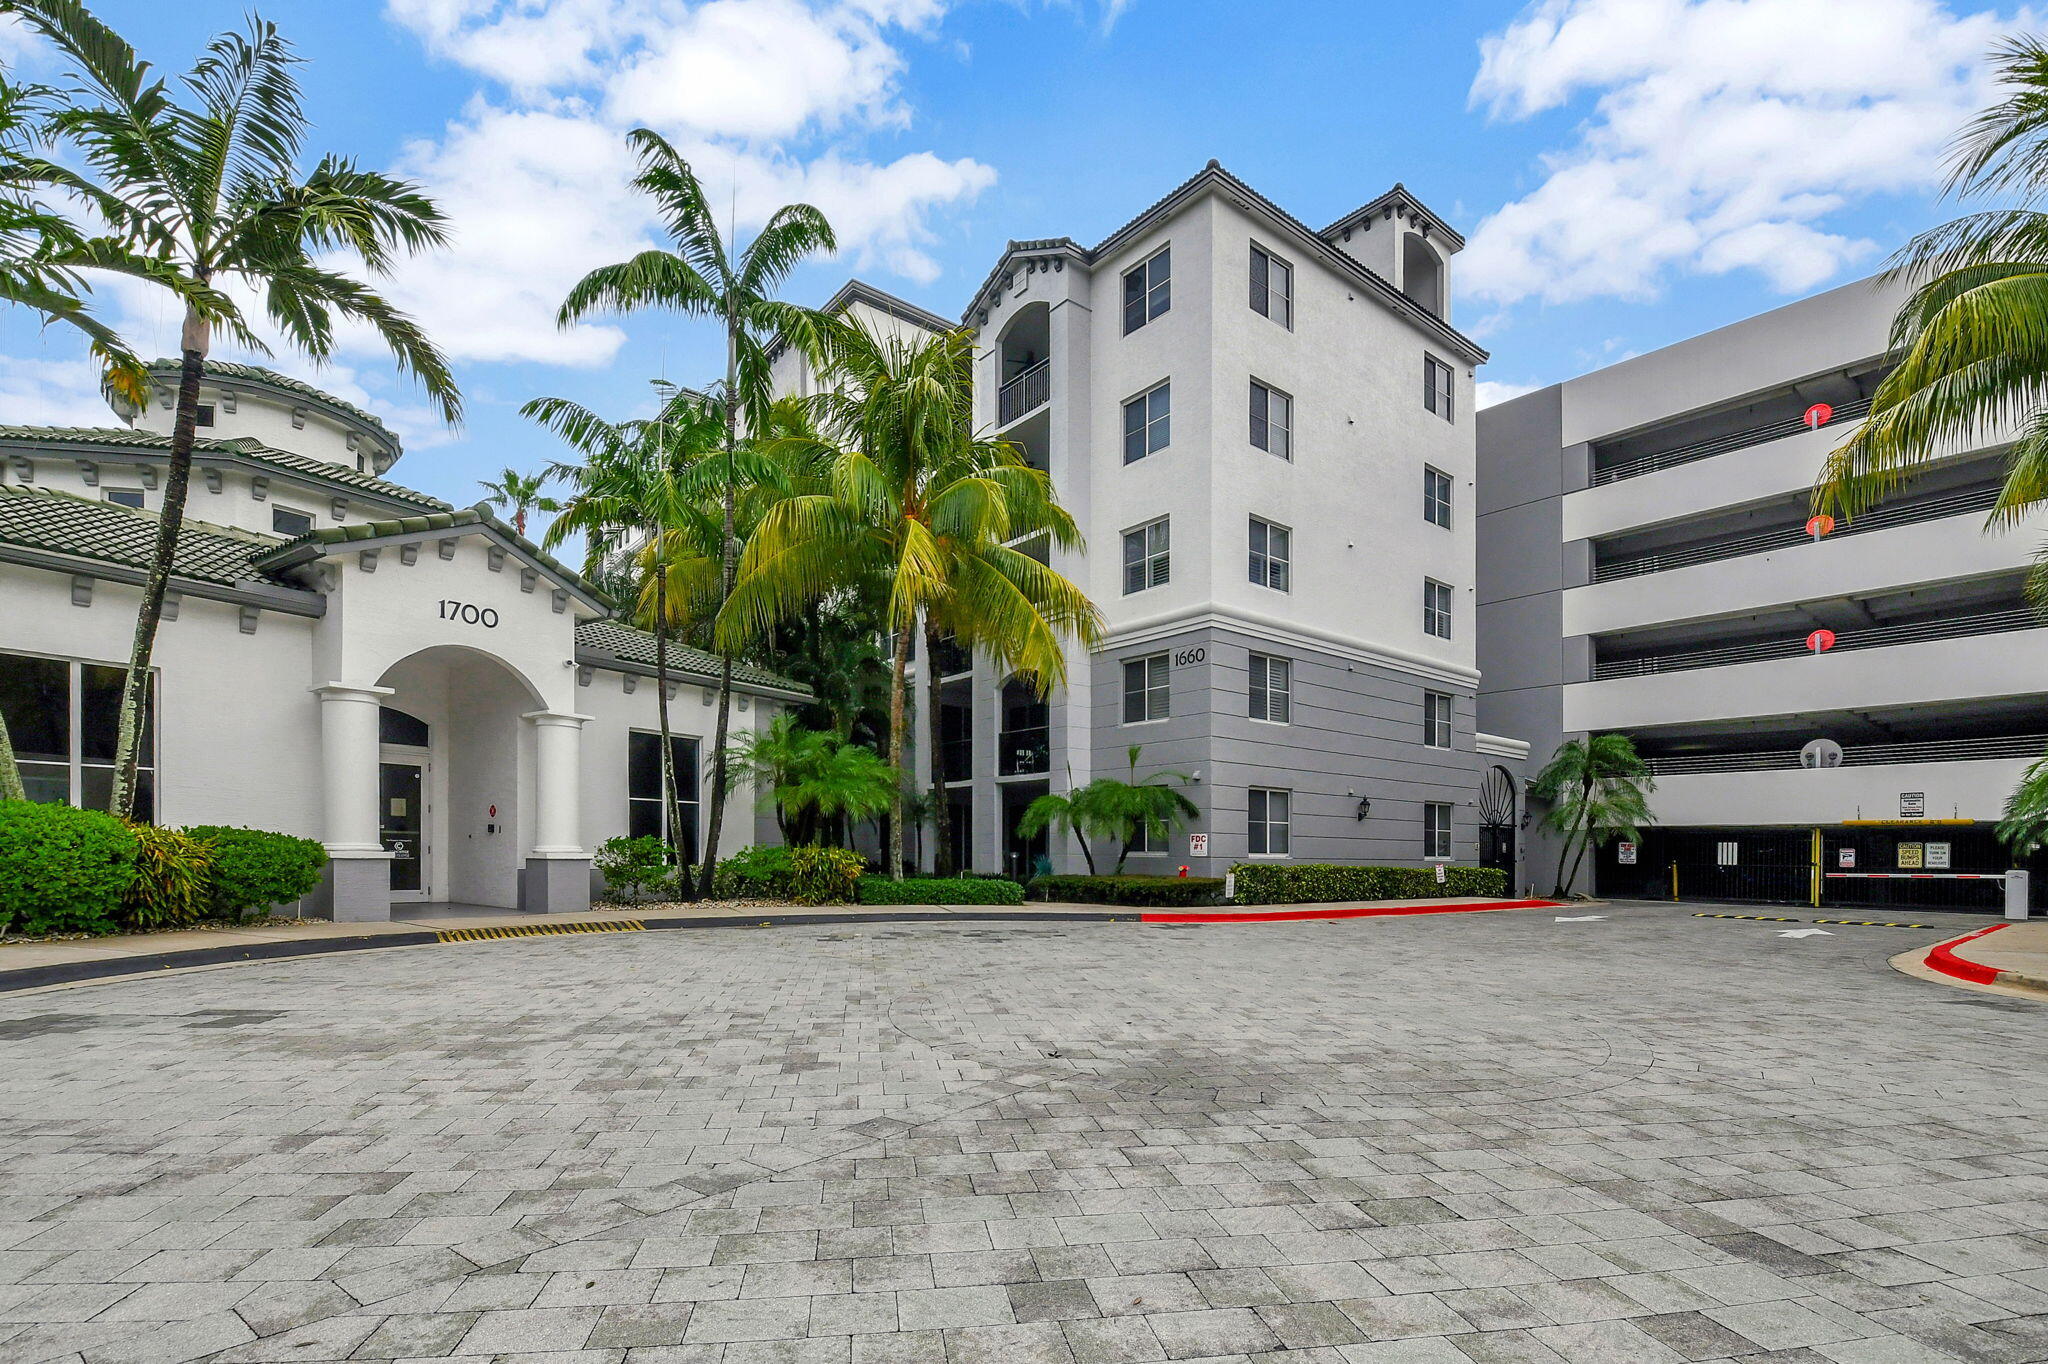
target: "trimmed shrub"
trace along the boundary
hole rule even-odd
[[[208,914],[238,920],[251,915],[267,915],[273,906],[296,902],[318,887],[328,856],[315,840],[269,831],[230,826],[189,826],[184,833],[213,845]]]
[[[602,843],[592,863],[604,879],[608,892],[619,893],[628,899],[637,899],[648,890],[668,885],[679,868],[669,862],[667,845],[659,838],[616,836]]]
[[[1018,882],[1004,878],[978,877],[939,878],[935,877],[911,878],[898,882],[882,877],[863,877],[858,884],[859,904],[876,906],[935,904],[950,905],[1018,905],[1024,901],[1024,889]]]
[[[31,934],[69,932],[108,933],[116,930],[125,894],[136,876],[137,838],[134,831],[110,815],[63,805],[12,801],[0,802],[0,918],[12,916],[16,930]]]
[[[736,899],[784,900],[805,904],[845,903],[855,900],[866,863],[859,853],[842,848],[763,846],[749,847],[718,864],[713,876],[714,897],[721,900]]]
[[[1216,904],[1221,902],[1224,884],[1220,878],[1137,875],[1104,876],[1054,875],[1035,878],[1028,886],[1033,899],[1142,907],[1190,907]]]
[[[1445,866],[1445,883],[1438,884],[1434,868],[1278,863],[1241,863],[1233,866],[1237,904],[1273,904],[1418,899],[1436,896],[1463,897],[1501,897],[1507,893],[1507,875],[1502,869]]]
[[[143,824],[131,825],[137,848],[134,879],[130,883],[123,901],[122,926],[147,931],[187,926],[201,919],[211,909],[211,870],[214,860],[211,844],[182,831]]]

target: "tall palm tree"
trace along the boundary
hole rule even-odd
[[[1586,848],[1617,836],[1639,839],[1639,826],[1654,820],[1646,798],[1655,787],[1655,778],[1626,735],[1612,733],[1565,741],[1532,783],[1531,794],[1551,804],[1544,821],[1564,836],[1553,896],[1563,899],[1576,879]]]
[[[1814,510],[1850,518],[1882,502],[1968,439],[1992,431],[2017,430],[1986,529],[2015,528],[2048,502],[2048,212],[2038,207],[2048,190],[2048,43],[2024,34],[2002,40],[1990,54],[2002,97],[1965,126],[1951,150],[1946,190],[1955,197],[2010,196],[2012,204],[1971,212],[1914,238],[1894,260],[1883,278],[1912,286],[1891,329],[1900,364],[1878,387],[1865,423],[1830,455],[1815,485]],[[2030,851],[2028,813],[2048,810],[2048,761],[2033,764],[2013,794],[1999,832],[2017,852]],[[2048,607],[2048,557],[2037,557],[2028,588],[2037,605]]]
[[[910,343],[854,323],[833,323],[821,336],[828,390],[816,398],[821,438],[786,437],[775,446],[819,470],[819,487],[775,500],[747,542],[737,582],[717,622],[719,638],[733,643],[755,635],[851,581],[886,580],[889,593],[882,622],[892,641],[888,764],[902,771],[906,731],[906,677],[914,631],[928,611],[951,623],[974,622],[971,642],[1048,693],[1066,678],[1065,642],[1093,645],[1102,635],[1101,615],[1080,587],[1015,544],[1022,537],[1044,536],[1061,548],[1079,548],[1083,538],[1071,515],[1057,503],[1049,477],[1026,464],[1013,444],[976,436],[972,424],[972,335],[961,330]],[[889,836],[889,874],[902,879],[904,832],[899,789]]]
[[[44,158],[39,128],[47,116],[45,89],[12,83],[0,71],[0,302],[27,308],[49,322],[62,322],[81,332],[102,368],[108,393],[139,403],[147,396],[147,371],[117,334],[94,316],[87,301],[90,286],[71,262],[83,248],[86,236],[78,224],[46,202],[51,195],[90,199],[90,186],[74,173]],[[0,711],[0,801],[27,798],[4,713]]]
[[[522,406],[521,413],[554,433],[584,458],[583,464],[554,464],[549,473],[568,481],[571,491],[544,536],[544,546],[553,550],[575,534],[584,537],[586,571],[610,571],[619,553],[632,550],[633,615],[655,638],[657,701],[665,840],[672,860],[676,859],[680,809],[671,738],[669,648],[678,627],[709,618],[717,603],[704,589],[704,554],[685,556],[664,532],[677,518],[687,516],[700,528],[702,491],[691,477],[719,449],[725,404],[702,394],[657,380],[658,412],[652,417],[613,422],[566,398],[538,398]],[[715,844],[707,844],[706,864],[715,860]]]
[[[48,130],[78,151],[93,205],[105,217],[105,230],[67,258],[76,268],[120,273],[166,288],[182,305],[181,365],[161,514],[124,684],[111,806],[120,817],[133,814],[140,737],[154,644],[184,517],[203,368],[218,330],[253,352],[269,351],[227,286],[259,294],[267,322],[293,347],[318,363],[332,356],[337,320],[363,325],[389,346],[401,370],[415,375],[452,425],[460,419],[460,396],[445,359],[414,322],[328,258],[350,252],[371,275],[386,275],[398,256],[441,246],[446,238],[442,214],[417,187],[328,154],[303,176],[299,167],[309,125],[293,68],[299,59],[274,26],[252,16],[245,32],[218,35],[174,89],[77,0],[0,0],[0,13],[11,14],[57,47],[73,74]]]
[[[507,467],[496,480],[480,480],[480,485],[486,494],[484,501],[489,505],[511,509],[513,529],[520,535],[525,536],[529,512],[536,510],[549,513],[560,512],[559,502],[543,494],[553,473],[547,469],[537,474],[525,475]]]
[[[813,353],[822,317],[769,297],[797,264],[815,252],[837,250],[836,238],[824,215],[808,204],[781,207],[735,259],[692,167],[666,139],[650,129],[636,128],[628,135],[641,164],[633,184],[656,202],[673,247],[646,250],[624,262],[597,268],[572,288],[557,317],[563,327],[598,312],[624,313],[654,306],[718,320],[725,332],[726,349],[724,454],[726,463],[722,527],[720,601],[733,595],[738,554],[735,533],[738,431],[743,410],[753,430],[764,424],[769,403],[769,353],[777,340]],[[727,753],[732,693],[733,647],[719,643],[720,672],[714,752],[714,779],[705,845],[715,853],[721,831],[729,779]],[[711,895],[715,855],[706,855],[699,893]]]

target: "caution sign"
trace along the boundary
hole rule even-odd
[[[1636,865],[1638,858],[1638,846],[1635,842],[1622,841],[1617,844],[1617,860],[1619,865]]]
[[[1920,842],[1901,841],[1896,846],[1896,867],[1901,870],[1921,870],[1925,864],[1925,845]]]
[[[1904,819],[1920,819],[1925,817],[1925,792],[1900,792],[1899,797],[1899,818]]]

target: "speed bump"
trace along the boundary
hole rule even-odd
[[[644,931],[644,922],[633,920],[611,920],[551,924],[537,924],[440,930],[437,935],[440,942],[444,944],[501,940],[532,937],[619,932]]]

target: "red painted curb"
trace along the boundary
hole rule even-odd
[[[1563,902],[1531,900],[1492,901],[1475,904],[1436,904],[1386,908],[1314,909],[1268,913],[1146,913],[1141,916],[1143,922],[1169,924],[1218,923],[1243,923],[1455,913],[1542,907],[1559,907]]]
[[[2002,923],[1989,926],[1935,945],[1927,953],[1925,963],[1929,968],[1958,979],[1981,984],[1994,984],[2001,973],[2000,969],[1959,957],[1952,951],[1953,947],[1982,937],[2008,926]]]

